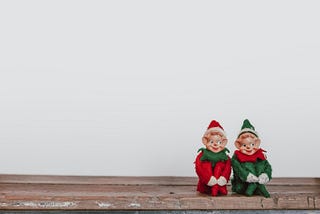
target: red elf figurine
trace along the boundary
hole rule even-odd
[[[195,169],[199,179],[197,187],[197,191],[201,193],[210,194],[213,196],[222,195],[227,195],[228,191],[227,190],[226,185],[229,180],[231,172],[231,162],[230,157],[225,153],[230,151],[225,147],[227,143],[227,139],[224,130],[221,125],[217,121],[213,120],[209,125],[207,129],[202,138],[202,142],[206,148],[202,148],[197,151],[201,153],[199,153],[196,158],[195,163]]]

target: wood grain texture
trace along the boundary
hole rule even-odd
[[[267,186],[272,198],[265,198],[258,196],[248,197],[231,193],[231,185],[228,186],[229,192],[228,196],[213,197],[197,193],[196,188],[197,178],[193,177],[114,177],[92,176],[51,176],[29,175],[0,175],[0,209],[3,210],[224,210],[243,209],[262,210],[267,209],[280,210],[293,209],[315,210],[320,209],[320,178],[274,178]]]

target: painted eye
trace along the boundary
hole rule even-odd
[[[256,145],[253,143],[249,145],[253,146],[251,147],[254,147]]]
[[[210,140],[209,143],[212,144],[213,144],[213,140]]]
[[[246,147],[246,144],[242,144],[242,147]]]
[[[217,144],[220,145],[223,143],[220,141],[218,141]]]

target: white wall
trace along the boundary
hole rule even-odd
[[[0,173],[38,174],[99,175],[151,175],[195,176],[193,162],[198,148],[202,147],[201,138],[211,119],[216,119],[224,126],[229,138],[228,148],[233,152],[235,148],[233,143],[244,119],[248,117],[261,135],[262,144],[274,169],[274,176],[320,176],[319,158],[320,84],[320,54],[319,1],[168,1],[164,0],[154,1],[58,1],[8,1],[0,1]]]

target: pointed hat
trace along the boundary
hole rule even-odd
[[[239,135],[238,133],[238,138],[241,134],[246,133],[251,133],[255,135],[257,137],[259,137],[257,132],[256,132],[254,127],[250,122],[248,119],[245,119],[243,122],[243,124],[241,128]]]
[[[220,123],[215,120],[212,120],[207,129],[205,133],[205,134],[209,133],[207,132],[216,131],[224,135],[225,137],[226,135],[226,134],[223,128],[220,124]]]

